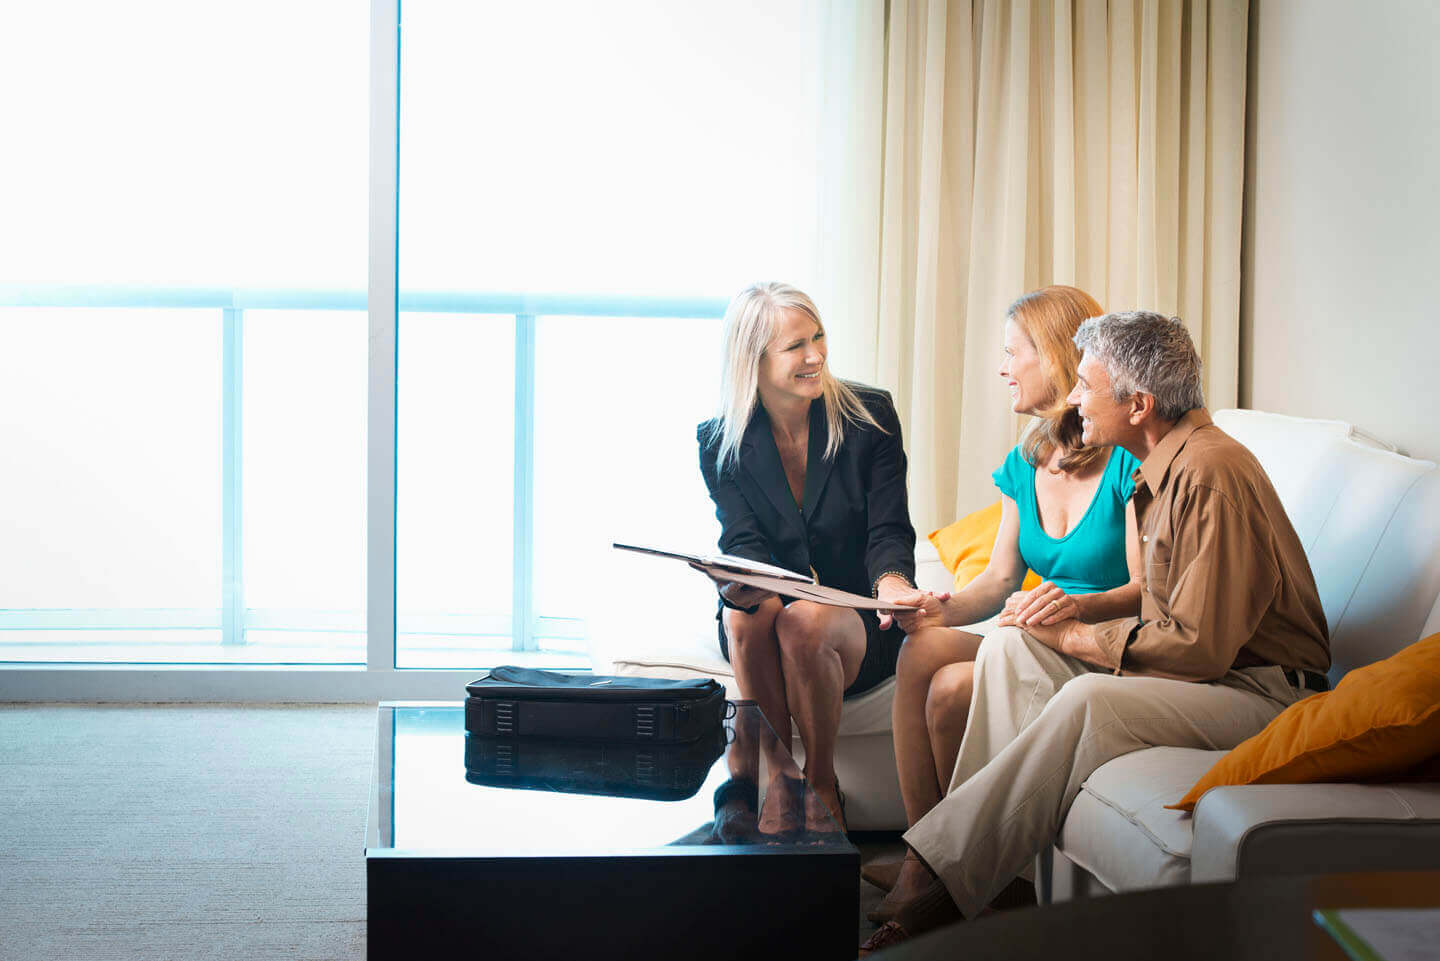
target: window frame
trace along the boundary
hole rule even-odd
[[[284,665],[0,662],[0,701],[216,701],[361,702],[385,699],[455,699],[480,668],[520,658],[537,665],[587,669],[587,657],[537,651],[533,600],[535,324],[545,315],[718,319],[725,311],[723,298],[646,298],[408,292],[402,299],[398,281],[400,0],[371,0],[369,149],[368,290],[365,302],[355,292],[183,291],[130,288],[73,288],[0,286],[0,306],[199,306],[220,311],[222,339],[222,555],[221,644],[241,644],[246,617],[242,576],[241,405],[244,309],[366,309],[368,333],[367,463],[366,664],[345,665]],[[511,649],[484,651],[475,666],[459,669],[396,668],[397,330],[401,310],[509,314],[516,321],[514,535]]]

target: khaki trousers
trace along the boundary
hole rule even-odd
[[[1001,628],[985,638],[976,660],[974,690],[969,719],[947,796],[905,834],[905,840],[940,878],[965,917],[973,918],[1057,836],[1065,815],[1089,773],[1117,756],[1156,745],[1228,750],[1263,728],[1277,714],[1306,693],[1292,688],[1278,666],[1233,670],[1212,684],[1112,675],[1055,651],[1018,628]]]

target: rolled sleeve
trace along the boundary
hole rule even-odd
[[[1102,656],[1102,662],[1096,665],[1114,671],[1121,669],[1126,649],[1142,622],[1139,617],[1128,617],[1096,623],[1093,628],[1093,636]]]

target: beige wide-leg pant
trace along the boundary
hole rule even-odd
[[[1274,716],[1306,693],[1292,688],[1278,666],[1231,671],[1214,683],[1202,683],[1112,675],[1051,649],[1018,628],[1002,628],[987,636],[976,659],[973,701],[948,795],[905,834],[905,840],[937,874],[964,915],[973,918],[1057,836],[1064,817],[1086,778],[1099,766],[1120,755],[1157,745],[1227,750],[1262,729]]]

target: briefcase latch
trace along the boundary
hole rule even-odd
[[[495,734],[500,735],[509,735],[515,733],[516,721],[516,702],[497,701],[494,705],[495,717]]]
[[[655,738],[657,731],[656,711],[654,705],[641,705],[635,707],[634,715],[635,719],[635,732],[637,739]]]

